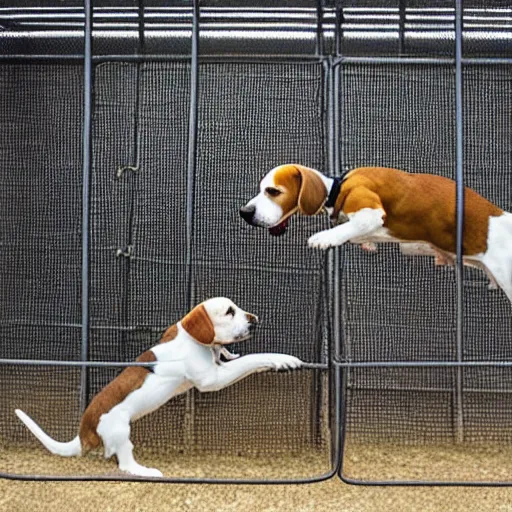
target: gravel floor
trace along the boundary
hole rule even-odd
[[[424,488],[349,486],[335,479],[317,484],[280,486],[198,485],[78,482],[74,483],[0,481],[0,512],[21,511],[180,511],[184,510],[227,511],[402,511],[512,511],[512,488]],[[512,449],[492,447],[415,447],[350,445],[346,454],[346,475],[362,478],[467,478],[503,480],[512,477]],[[140,461],[161,468],[167,476],[217,476],[226,475],[246,477],[267,476],[291,477],[325,470],[325,456],[316,452],[272,459],[223,456],[177,455],[170,460],[158,457],[152,454],[139,453]],[[39,449],[3,448],[0,452],[0,469],[25,473],[80,473],[103,474],[116,472],[114,461],[105,461],[97,455],[84,458],[65,459],[50,455]]]

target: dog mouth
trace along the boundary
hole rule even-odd
[[[269,229],[269,233],[273,236],[281,236],[286,232],[289,219],[290,218],[286,218],[278,224],[270,228]]]
[[[233,339],[228,341],[226,340],[222,340],[216,339],[214,340],[214,344],[223,345],[230,345],[248,340],[252,338],[253,334],[252,332],[248,332],[238,336],[233,338]]]

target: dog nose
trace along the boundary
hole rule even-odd
[[[251,206],[245,206],[241,208],[240,208],[239,212],[241,216],[248,224],[252,225],[252,221],[255,213],[255,208]]]
[[[249,313],[246,313],[246,316],[247,320],[251,326],[252,327],[256,325],[259,321],[258,317]]]

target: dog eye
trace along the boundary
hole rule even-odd
[[[281,192],[279,189],[272,187],[267,187],[265,190],[265,191],[269,196],[274,197],[275,197],[281,194]]]
[[[230,306],[227,311],[226,314],[226,315],[230,315],[234,317],[235,316],[235,312],[234,308]]]

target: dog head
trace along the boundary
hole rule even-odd
[[[318,172],[303,166],[294,164],[286,164],[273,169],[260,181],[260,193],[240,209],[240,214],[245,221],[254,226],[267,228],[272,235],[277,236],[284,234],[290,217],[297,212],[306,215],[314,215],[320,212],[327,197],[327,190]]]
[[[253,327],[259,322],[256,316],[246,312],[241,309],[228,298],[220,297],[216,297],[205,301],[197,306],[184,317],[181,321],[182,327],[197,341],[202,344],[207,345],[219,344],[223,345],[243,341],[250,338]]]

